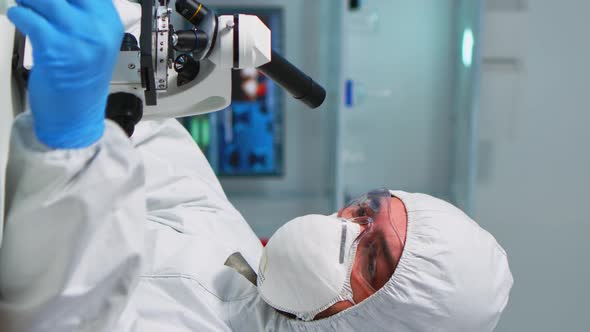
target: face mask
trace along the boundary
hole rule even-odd
[[[259,267],[258,280],[258,286],[262,298],[275,309],[295,315],[299,319],[308,321],[337,302],[348,301],[354,303],[350,280],[351,271],[354,263],[357,242],[355,241],[361,232],[361,228],[359,224],[332,216],[314,215],[310,215],[294,219],[283,226],[275,233],[268,243],[263,253]]]

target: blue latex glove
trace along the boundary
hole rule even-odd
[[[17,0],[18,6],[11,8],[6,15],[21,32],[28,36],[33,46],[34,65],[28,83],[28,95],[34,122],[34,127],[37,138],[43,143],[52,148],[63,149],[88,147],[100,139],[104,133],[106,104],[109,92],[109,85],[118,56],[124,32],[119,16],[111,0]]]

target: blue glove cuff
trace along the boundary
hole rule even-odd
[[[104,134],[105,128],[105,124],[104,109],[107,105],[100,105],[101,111],[94,111],[82,112],[86,115],[85,119],[65,124],[57,124],[49,125],[47,121],[41,121],[34,117],[34,127],[36,136],[40,142],[54,149],[80,149],[88,147],[100,140]]]

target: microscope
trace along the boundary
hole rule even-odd
[[[120,11],[132,17],[136,14],[140,29],[139,37],[127,32],[123,40],[118,61],[112,79],[106,117],[118,123],[131,137],[135,125],[142,119],[168,118],[202,114],[225,109],[231,104],[232,86],[232,70],[255,68],[310,108],[317,108],[324,102],[326,95],[325,89],[271,48],[271,32],[258,17],[251,15],[217,15],[215,11],[196,0],[176,0],[172,9],[170,0],[142,0],[140,4],[124,1],[114,1]],[[13,69],[24,90],[28,73],[33,64],[30,47],[24,36],[17,34],[15,40],[15,65]],[[182,29],[173,25],[175,15],[180,15],[190,28]]]
[[[152,119],[191,116],[225,109],[231,104],[232,88],[232,71],[237,69],[256,68],[310,108],[317,108],[325,101],[326,91],[311,78],[272,49],[271,32],[258,17],[250,15],[217,15],[214,10],[195,0],[176,0],[173,9],[169,0],[142,0],[141,4],[123,0],[113,0],[118,9],[136,23],[137,34],[126,33],[122,43],[119,57],[111,84],[106,116],[120,125],[128,136],[132,136],[136,124],[142,119]],[[26,109],[26,89],[29,73],[33,65],[32,49],[26,37],[16,30],[4,14],[12,0],[0,0],[0,45],[9,45],[0,49],[0,244],[3,230],[5,173],[11,124],[14,117]],[[173,26],[178,15],[189,23],[181,24],[183,29]]]

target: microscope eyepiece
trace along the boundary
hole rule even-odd
[[[199,73],[200,69],[200,63],[196,61],[193,57],[188,54],[183,54],[178,56],[174,63],[174,70],[178,73],[177,82],[177,86],[180,87],[187,84],[191,82],[196,78]]]
[[[191,36],[187,32],[184,36],[178,35],[176,41],[180,45],[174,45],[180,51],[186,51],[191,48],[195,47],[192,52],[196,60],[202,60],[210,55],[215,46],[217,35],[217,30],[218,18],[215,11],[204,6],[201,2],[194,0],[177,0],[175,7],[176,11],[193,25],[196,29],[196,33]],[[194,40],[196,44],[191,43]]]
[[[286,90],[296,99],[300,100],[309,107],[314,109],[322,105],[326,98],[326,93],[325,89],[279,54],[273,50],[272,53],[272,61],[259,67],[260,71]]]
[[[209,13],[211,11],[200,2],[195,0],[176,0],[176,11],[182,15],[186,19],[194,25],[199,26],[207,16]]]
[[[206,49],[208,42],[208,37],[206,33],[200,30],[192,29],[194,30],[188,30],[176,31],[173,36],[172,43],[175,50],[182,52],[192,52],[196,51],[200,52]]]

